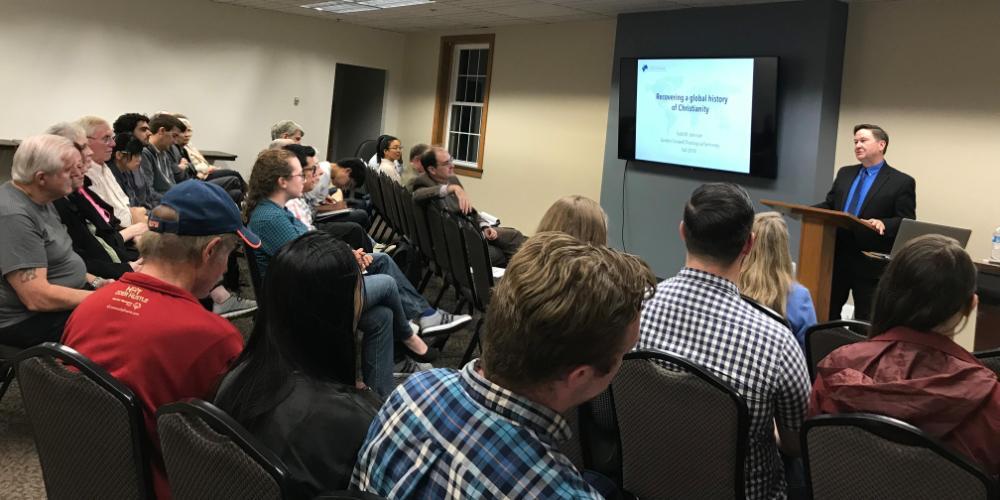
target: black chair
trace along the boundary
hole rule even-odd
[[[861,341],[866,340],[870,326],[867,322],[851,320],[841,320],[813,325],[804,332],[805,342],[805,352],[811,380],[815,380],[817,364],[831,352],[842,346]]]
[[[1000,376],[1000,349],[993,349],[991,350],[974,352],[973,355],[984,365],[992,370]],[[2,392],[0,392],[0,397],[2,397]]]
[[[437,307],[447,288],[454,285],[455,280],[451,272],[451,261],[443,226],[443,211],[435,202],[424,204],[423,209],[432,243],[434,259],[438,267],[442,272],[443,280],[445,284],[442,288],[441,292],[432,304]]]
[[[997,484],[983,471],[916,427],[885,415],[859,414],[825,415],[806,420],[802,430],[801,437],[807,482],[815,500],[832,499],[865,498],[984,499],[997,497]]]
[[[354,156],[362,159],[362,161],[367,162],[370,157],[376,154],[378,139],[367,139],[360,143],[355,152]]]
[[[373,237],[381,242],[387,236],[384,234],[389,228],[386,213],[387,209],[381,194],[381,189],[377,188],[378,182],[377,178],[380,174],[376,171],[368,170],[367,175],[366,186],[373,206],[378,219],[372,222],[370,230]]]
[[[455,215],[441,212],[441,220],[449,257],[451,274],[454,280],[459,297],[459,303],[456,309],[460,311],[465,304],[469,304],[469,312],[472,313],[472,305],[475,300],[473,296],[473,287],[471,269],[458,219]]]
[[[404,201],[408,201],[408,207],[413,218],[414,222],[415,240],[417,244],[417,248],[423,258],[427,269],[417,288],[422,294],[431,279],[435,274],[444,280],[444,270],[440,269],[435,258],[432,241],[424,207],[418,206],[409,193],[406,194],[410,197],[404,197]]]
[[[22,349],[17,347],[0,344],[0,399],[1,401],[14,378],[15,372],[14,365],[10,362]]]
[[[252,248],[244,240],[244,251],[251,280],[251,284],[254,291],[255,297],[258,302],[263,300],[262,276],[261,275],[256,253],[258,251],[264,251]]]
[[[224,412],[210,403],[195,398],[162,406],[157,412],[157,426],[165,465],[173,497],[178,500],[195,499],[276,499],[300,497],[284,465],[278,457],[264,447],[239,424]]]
[[[485,318],[485,313],[490,303],[494,284],[492,270],[486,241],[481,231],[473,224],[466,220],[461,220],[459,226],[461,231],[472,278],[473,308],[481,313],[462,359],[463,366],[471,359],[476,347],[480,344],[481,332]]]
[[[747,451],[750,417],[746,402],[732,387],[710,371],[681,356],[661,351],[635,351],[625,355],[621,369],[612,382],[609,391],[619,434],[621,465],[621,488],[640,498],[676,498],[693,499],[744,498],[744,464]]]
[[[741,294],[741,298],[746,302],[759,311],[783,325],[791,331],[791,326],[786,318],[773,309],[745,295]]]
[[[11,361],[15,366],[25,409],[32,428],[47,494],[49,499],[92,498],[138,499],[153,498],[152,483],[149,468],[149,445],[144,426],[141,404],[134,392],[97,365],[74,350],[60,344],[48,342],[23,350]]]

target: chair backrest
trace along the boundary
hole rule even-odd
[[[408,198],[404,197],[408,202],[408,207],[414,222],[415,239],[417,244],[418,249],[427,261],[436,265],[432,240],[426,215],[426,208],[418,205],[412,197],[411,193],[407,192]]]
[[[260,271],[259,264],[257,260],[256,250],[244,241],[243,244],[244,254],[246,259],[252,287],[257,301],[263,300],[262,293],[262,278]]]
[[[371,199],[371,202],[378,214],[388,223],[387,209],[378,183],[378,172],[369,170],[367,173],[365,185],[367,191]]]
[[[379,189],[381,190],[381,195],[385,203],[390,224],[397,233],[403,234],[405,230],[401,217],[399,208],[392,187],[393,181],[385,175],[380,172],[377,176]]]
[[[217,407],[201,400],[191,399],[162,406],[157,412],[157,423],[163,455],[173,497],[178,500],[197,499],[278,499],[292,497],[292,484],[286,469],[278,457],[258,443],[242,426]]]
[[[442,222],[450,263],[450,270],[460,292],[470,301],[474,300],[472,288],[472,278],[468,258],[458,220],[453,214],[442,213]]]
[[[371,156],[376,154],[377,144],[377,139],[368,139],[363,141],[362,141],[356,149],[354,156],[360,158],[367,163]]]
[[[418,243],[418,237],[416,234],[416,223],[413,215],[412,204],[412,194],[400,185],[392,181],[392,184],[396,198],[397,204],[405,230],[405,234],[410,243],[414,245]]]
[[[473,294],[475,298],[474,307],[481,312],[485,312],[490,302],[494,283],[491,264],[486,240],[481,231],[471,223],[467,221],[460,221],[460,225],[472,276]]]
[[[973,352],[974,356],[984,365],[994,371],[1000,378],[1000,349],[993,349],[993,350]]]
[[[451,276],[451,262],[448,248],[443,226],[443,211],[435,202],[427,203],[423,207],[427,222],[429,233],[431,237],[434,256],[434,260],[445,275]]]
[[[74,350],[60,344],[48,342],[22,351],[12,361],[16,369],[25,410],[32,428],[47,493],[49,499],[88,498],[142,499],[152,497],[152,484],[149,470],[148,439],[145,432],[140,402],[131,390],[100,367]]]
[[[815,380],[817,364],[831,352],[842,346],[865,340],[870,326],[867,322],[849,320],[841,320],[813,325],[804,332],[806,357],[811,380]]]
[[[741,396],[725,382],[709,371],[682,357],[661,351],[637,351],[626,354],[621,369],[612,382],[610,392],[618,428],[621,447],[621,488],[641,498],[678,498],[691,499],[744,498],[744,465],[747,448],[750,418],[747,406]]]
[[[742,299],[753,307],[791,330],[791,326],[788,320],[783,316],[773,309],[761,303],[750,297],[741,294]]]
[[[805,421],[801,436],[807,480],[814,499],[864,498],[948,498],[977,499],[996,498],[997,485],[984,472],[964,458],[951,451],[916,427],[901,421],[880,415],[864,414],[821,415]]]

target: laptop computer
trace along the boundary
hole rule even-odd
[[[971,235],[971,229],[960,228],[913,220],[904,218],[901,222],[893,247],[888,255],[883,253],[875,252],[863,252],[873,258],[885,259],[889,259],[897,254],[907,242],[918,237],[929,234],[938,234],[955,239],[964,249]]]

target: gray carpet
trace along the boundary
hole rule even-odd
[[[40,465],[33,441],[31,428],[26,416],[21,398],[20,389],[15,381],[0,402],[0,498],[5,500],[38,499],[46,498]],[[471,335],[472,326],[452,334],[447,342],[441,357],[434,366],[457,368]],[[246,338],[254,325],[252,316],[234,319],[233,322]],[[446,295],[439,306],[455,313],[456,299],[452,289]],[[432,301],[441,289],[441,283],[435,277],[425,291],[425,295]],[[241,294],[252,298],[252,290],[245,286]],[[244,276],[248,275],[243,268]],[[241,258],[241,265],[245,264]]]

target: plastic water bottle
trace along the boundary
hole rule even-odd
[[[1000,227],[997,227],[993,234],[992,241],[992,245],[991,260],[996,262],[1000,262]]]

